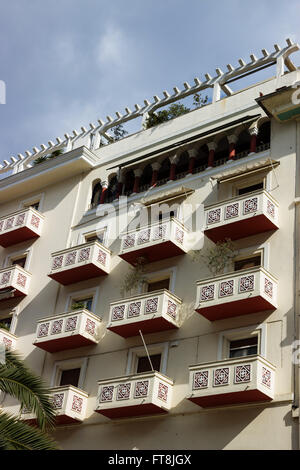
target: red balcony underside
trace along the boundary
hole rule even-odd
[[[72,424],[77,423],[77,424],[81,423],[81,421],[74,418],[70,417],[66,415],[60,415],[55,417],[55,425],[61,425]],[[24,419],[24,422],[29,425],[35,427],[37,427],[37,423],[36,419],[27,419],[29,420]]]
[[[257,296],[251,298],[243,299],[231,302],[223,303],[221,298],[220,300],[220,304],[196,309],[197,312],[206,318],[211,321],[234,317],[248,314],[265,311],[275,310],[275,307],[269,302],[261,296]]]
[[[246,219],[226,224],[213,228],[208,229],[204,232],[207,237],[214,242],[223,241],[227,238],[230,238],[231,240],[235,240],[272,230],[277,230],[278,228],[273,222],[264,215],[260,214],[261,215],[256,216]]]
[[[189,398],[189,400],[204,408],[209,407],[237,404],[246,403],[267,401],[271,401],[270,397],[259,390],[247,390],[249,391],[244,391],[213,395],[202,397]]]
[[[21,227],[19,228],[14,230],[7,233],[4,233],[0,235],[0,245],[5,248],[10,246],[30,239],[39,237],[40,236],[27,227]]]
[[[173,329],[179,328],[173,324],[165,319],[161,317],[160,318],[150,319],[142,321],[124,325],[112,326],[107,329],[125,338],[139,335],[139,330],[141,330],[143,334],[146,334]]]
[[[77,335],[61,338],[53,339],[42,342],[36,343],[32,343],[36,346],[48,352],[53,353],[60,351],[77,348],[96,344],[93,341],[88,339],[81,335],[77,334]]]
[[[119,256],[126,261],[132,265],[135,265],[138,258],[142,257],[146,258],[149,263],[164,259],[169,258],[180,255],[185,254],[183,250],[172,242],[171,241],[167,241],[159,244],[154,244],[151,246],[134,250],[130,252],[121,254]]]
[[[61,284],[67,285],[78,282],[101,276],[108,274],[103,270],[97,266],[91,263],[88,264],[68,269],[63,271],[47,275]]]
[[[96,410],[96,412],[105,416],[108,418],[113,419],[126,418],[131,417],[151,415],[158,414],[164,414],[168,412],[163,409],[152,403],[147,404],[136,405],[130,406],[120,407],[116,408],[116,407],[110,409]]]

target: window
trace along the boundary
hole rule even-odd
[[[39,209],[40,203],[40,199],[34,199],[29,202],[23,203],[23,207],[26,208],[32,207],[34,209],[38,211]]]
[[[138,358],[137,364],[137,368],[136,372],[138,373],[147,372],[152,370],[148,357],[149,356],[143,356]],[[161,360],[161,354],[153,354],[155,355],[150,355],[151,362],[154,370],[158,371],[160,370]]]
[[[173,211],[173,210],[169,212],[167,212],[159,213],[159,221],[163,221],[162,220],[171,218],[176,217],[177,211]]]
[[[61,373],[59,386],[67,385],[72,385],[76,387],[78,386],[81,369],[79,368],[73,368],[75,369],[72,369],[62,370]]]
[[[18,265],[22,267],[23,268],[25,268],[27,257],[27,255],[21,255],[21,256],[13,258],[9,261],[11,261],[11,265]]]
[[[147,292],[151,292],[163,289],[169,289],[170,283],[170,279],[169,277],[164,279],[156,281],[148,281],[147,284]]]
[[[87,298],[77,299],[72,299],[71,304],[71,310],[82,309],[86,309],[90,311],[91,311],[93,303],[93,297],[85,297]]]
[[[106,230],[102,230],[97,233],[95,232],[88,234],[84,235],[85,241],[86,243],[90,242],[97,241],[102,244],[104,243],[105,231]]]
[[[0,316],[0,328],[1,328],[5,329],[9,331],[11,327],[12,320],[12,316],[13,315],[2,318]]]
[[[235,261],[234,264],[234,271],[240,271],[238,270],[248,269],[256,266],[260,266],[261,264],[261,254],[259,254],[254,256],[253,256],[240,260]]]
[[[238,195],[241,195],[253,192],[257,190],[262,189],[264,188],[264,184],[263,182],[259,182],[261,183],[254,184],[250,186],[248,186],[238,189]]]
[[[251,336],[250,338],[243,339],[230,341],[229,348],[229,357],[231,358],[240,357],[257,354],[258,352],[258,337],[256,334],[255,336]]]

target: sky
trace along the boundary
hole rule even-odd
[[[271,51],[276,42],[283,48],[287,37],[300,42],[300,0],[290,0],[286,2],[275,0],[233,0],[209,2],[202,0],[105,0],[0,0],[0,79],[6,84],[6,104],[0,104],[0,161],[32,149],[80,128],[118,111],[123,112],[126,106],[133,109],[135,103],[143,104],[144,99],[150,99],[155,95],[162,96],[163,89],[171,92],[174,86],[182,87],[183,82],[188,81],[191,85],[195,76],[204,80],[204,73],[215,75],[216,66],[226,71],[226,64],[236,65],[239,57],[248,62],[250,52],[258,56],[262,48]],[[300,57],[298,53],[293,55],[296,64],[300,66]]]

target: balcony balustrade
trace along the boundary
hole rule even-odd
[[[69,349],[97,344],[99,340],[99,329],[101,321],[99,317],[85,309],[80,309],[46,318],[39,320],[36,332],[36,338],[33,344],[38,347],[48,352],[52,353]]]
[[[156,371],[150,371],[133,375],[98,381],[99,388],[97,402],[97,407],[95,411],[111,419],[167,413],[171,407],[173,387],[173,380]]]
[[[214,278],[202,280],[197,282],[197,296],[195,310],[206,318],[211,321],[264,311],[273,310],[277,309],[277,280],[262,267],[255,267],[216,276]]]
[[[22,297],[27,295],[28,293],[31,278],[31,274],[18,265],[14,265],[6,268],[0,269],[0,301],[9,299],[10,298]]]
[[[125,338],[138,335],[140,329],[144,334],[177,328],[179,327],[179,311],[182,301],[175,295],[164,289],[131,297],[124,300],[117,301],[110,304],[110,320],[107,328]]]
[[[71,385],[61,386],[51,388],[50,394],[56,414],[56,425],[65,424],[80,423],[85,419],[88,395],[87,393]],[[29,424],[36,424],[36,415],[29,410],[23,408],[21,415],[22,420],[24,420]]]
[[[255,192],[233,198],[216,204],[210,205],[205,207],[205,225],[204,234],[214,242],[223,241],[227,238],[235,240],[268,231],[278,229],[278,204],[270,194],[264,190],[260,190]]]
[[[4,328],[0,328],[0,345],[3,344],[6,349],[11,350],[16,350],[17,338],[16,336],[5,329]]]
[[[44,218],[43,215],[31,207],[28,207],[0,218],[0,245],[3,247],[7,247],[30,239],[39,237],[41,235]]]
[[[93,241],[80,245],[71,247],[51,254],[52,260],[51,272],[47,275],[61,284],[66,285],[109,274],[111,253],[108,249],[97,241]]]
[[[275,367],[265,359],[258,355],[231,359],[190,366],[189,369],[189,385],[190,393],[188,397],[189,400],[204,408],[227,405],[256,402],[271,401],[274,397],[275,375]]]
[[[139,258],[145,258],[147,262],[152,262],[184,254],[187,252],[187,230],[176,218],[172,218],[165,221],[160,221],[151,225],[127,232],[126,234],[122,236],[121,251],[119,256],[134,266]]]

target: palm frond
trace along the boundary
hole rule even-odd
[[[24,422],[19,420],[15,417],[11,416],[6,413],[0,413],[0,450],[53,450],[57,449],[56,443],[49,435],[37,428],[32,427]]]
[[[25,407],[31,410],[36,416],[38,426],[43,430],[48,426],[52,426],[55,418],[55,412],[53,408],[49,393],[46,386],[40,377],[31,372],[20,359],[18,355],[10,351],[6,353],[6,364],[0,364],[0,390],[9,394],[20,401],[21,409]]]

